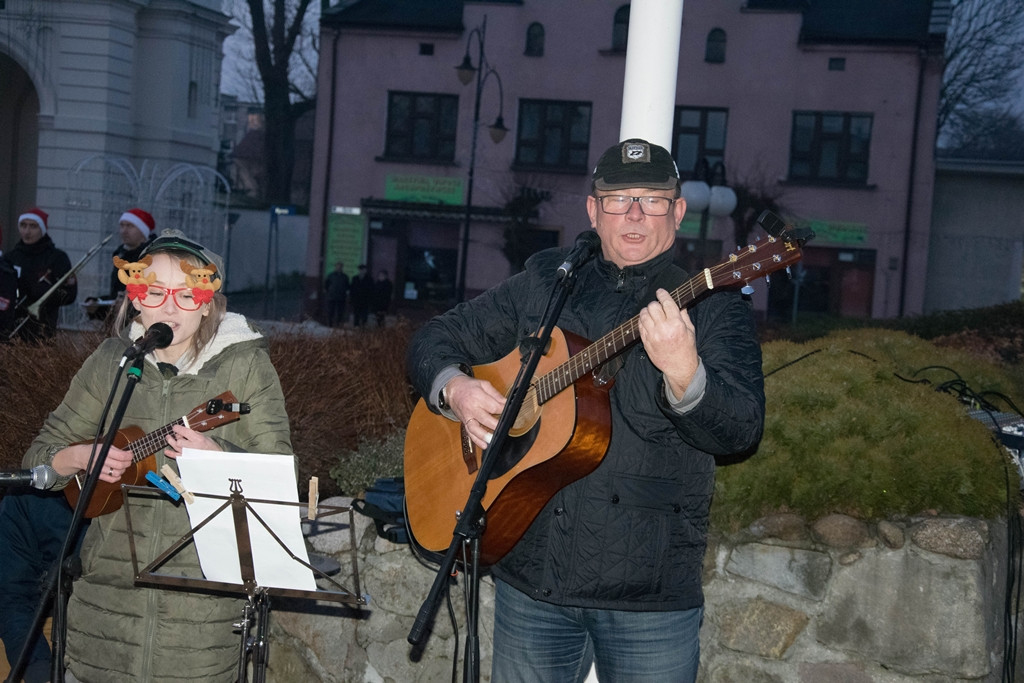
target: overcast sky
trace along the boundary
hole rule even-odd
[[[221,80],[221,92],[239,97],[243,101],[262,101],[262,89],[253,86],[259,84],[259,79],[252,55],[251,32],[238,21],[233,19],[232,24],[238,27],[236,31],[224,41]],[[245,0],[223,0],[223,11],[233,17],[243,17],[247,24],[249,19]],[[304,22],[308,30],[315,30],[318,25],[320,12],[320,0],[312,0]]]

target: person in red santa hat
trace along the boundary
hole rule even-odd
[[[138,261],[143,251],[155,237],[155,220],[151,214],[140,208],[133,208],[124,212],[119,218],[119,233],[122,243],[114,252],[113,256],[129,262],[134,262]],[[115,266],[111,274],[110,285],[110,298],[114,299],[125,290],[125,286],[118,277],[118,270]]]
[[[71,263],[67,254],[57,247],[48,233],[48,214],[36,206],[22,213],[17,220],[20,240],[6,256],[18,272],[19,292],[19,315],[27,315],[27,308],[45,294],[66,274],[71,270]],[[18,336],[23,339],[33,341],[49,340],[56,333],[59,308],[74,302],[77,296],[77,280],[73,274],[63,282],[61,286],[48,297],[40,308],[38,317],[28,316],[27,322],[18,330]]]
[[[140,208],[131,208],[124,212],[118,220],[118,231],[121,243],[112,254],[112,258],[119,258],[130,263],[138,261],[143,251],[156,236],[155,219],[150,213]],[[97,297],[88,297],[85,301],[87,313],[90,319],[103,321],[108,319],[111,312],[117,308],[118,298],[124,295],[125,287],[118,275],[119,269],[112,265],[108,292]]]

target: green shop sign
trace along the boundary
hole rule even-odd
[[[867,243],[868,228],[866,224],[860,223],[825,221],[812,221],[805,222],[803,227],[807,227],[815,232],[815,242],[828,242],[851,246],[861,246]]]
[[[463,179],[456,177],[432,176],[409,174],[388,174],[385,181],[385,199],[399,201],[453,205],[461,205],[463,201]]]

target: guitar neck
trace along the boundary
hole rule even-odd
[[[537,394],[538,404],[542,404],[627,348],[640,339],[638,314],[586,347],[563,363],[537,379],[534,384]],[[689,279],[669,295],[681,309],[687,307],[698,297],[712,288],[711,269],[705,269],[699,274]]]
[[[702,270],[673,291],[670,296],[680,308],[687,308],[701,295],[716,288],[730,288],[763,277],[796,263],[802,256],[800,244],[814,234],[802,237],[793,232],[785,232],[776,237],[771,235],[765,242],[740,248],[723,261]],[[542,404],[640,339],[638,314],[533,382],[538,404]]]
[[[166,436],[171,433],[175,425],[185,425],[184,417],[178,419],[131,442],[126,446],[126,450],[131,450],[133,458],[133,463],[138,463],[145,459],[166,445]]]

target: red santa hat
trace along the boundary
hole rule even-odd
[[[28,220],[36,222],[40,227],[43,233],[46,234],[47,230],[47,224],[48,214],[37,207],[33,207],[20,215],[18,221],[19,223],[24,220]]]
[[[119,221],[126,221],[137,227],[147,240],[155,229],[155,220],[151,214],[139,208],[132,208],[121,215]]]

